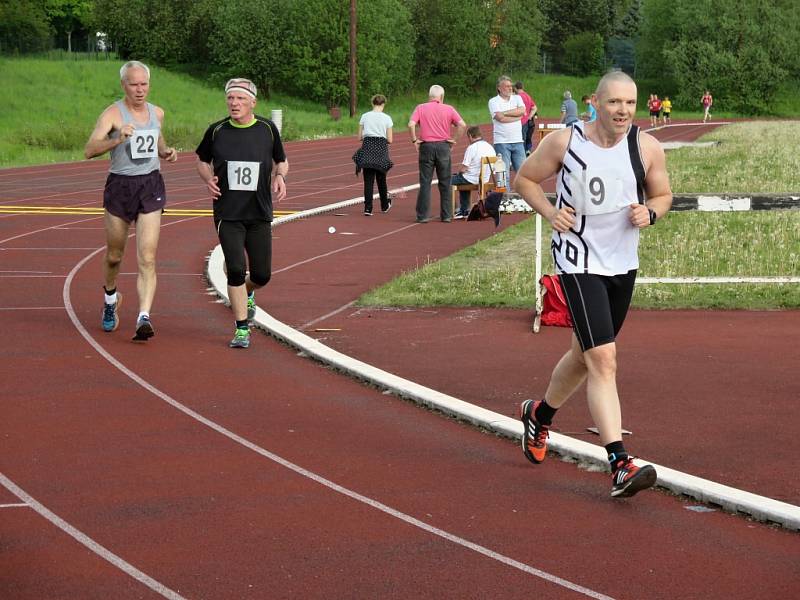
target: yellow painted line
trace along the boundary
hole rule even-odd
[[[66,215],[70,214],[83,215],[101,215],[105,213],[102,207],[69,207],[47,206],[0,206],[0,214],[26,214],[49,215]],[[176,209],[168,208],[164,210],[164,216],[213,216],[213,209]],[[295,211],[274,211],[274,215],[279,216],[294,214]]]

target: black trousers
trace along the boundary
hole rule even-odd
[[[378,170],[367,168],[363,168],[365,212],[373,212],[373,185],[376,180],[380,198],[381,210],[386,211],[389,205],[387,185],[386,173]]]
[[[271,254],[272,250],[271,223],[263,220],[253,220],[251,221],[216,221],[216,227],[226,264],[228,285],[236,287],[244,284],[247,271],[247,264],[249,261],[250,281],[259,287],[267,284],[271,277]]]
[[[452,204],[450,195],[451,153],[450,144],[444,142],[423,142],[420,146],[418,159],[420,188],[418,194],[416,208],[417,221],[428,220],[431,200],[431,183],[435,169],[438,182],[440,201],[440,219],[449,221],[452,217]]]

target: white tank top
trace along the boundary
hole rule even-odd
[[[629,204],[645,202],[644,185],[645,173],[639,145],[639,127],[632,125],[627,135],[612,148],[600,148],[586,137],[583,123],[573,124],[570,141],[562,162],[562,168],[558,174],[556,188],[556,208],[573,207],[576,211],[576,224],[566,233],[553,232],[551,247],[556,268],[559,273],[590,273],[604,275],[622,274],[638,267],[639,229],[629,222]]]
[[[123,125],[133,123],[136,128],[133,136],[111,150],[111,157],[110,172],[121,175],[144,175],[160,169],[160,161],[158,157],[158,138],[160,134],[160,124],[157,117],[154,104],[146,103],[148,111],[148,120],[145,124],[136,122],[126,106],[123,99],[115,103],[121,112]],[[115,139],[119,137],[119,131],[115,130],[110,137]]]

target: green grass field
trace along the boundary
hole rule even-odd
[[[643,231],[639,251],[641,277],[743,277],[798,276],[800,268],[800,210],[777,210],[758,212],[718,213],[683,212],[672,213],[655,227]],[[473,306],[519,308],[531,308],[535,305],[534,278],[534,221],[533,216],[504,231],[439,261],[427,263],[364,295],[358,300],[361,306]],[[694,308],[739,309],[800,309],[800,283],[786,284],[659,284],[637,285],[633,305],[640,308],[663,309]],[[542,256],[544,272],[554,272],[549,252],[550,230],[546,220],[543,224]],[[455,226],[476,226],[460,223]]]
[[[81,160],[84,145],[101,111],[122,95],[119,83],[120,60],[55,60],[44,58],[0,58],[0,102],[4,109],[0,114],[0,167]],[[163,107],[166,112],[164,133],[168,142],[181,150],[193,150],[199,142],[207,125],[226,115],[223,92],[203,79],[153,66],[150,101]],[[274,93],[270,99],[260,99],[257,110],[268,117],[271,109],[283,109],[283,135],[286,140],[309,139],[355,134],[360,113],[369,109],[369,96],[360,97],[358,114],[354,117],[345,116],[335,122],[322,105]],[[558,117],[563,91],[568,88],[577,99],[593,91],[598,77],[577,78],[553,75],[510,73],[512,77],[521,79],[538,104],[540,115],[550,118]],[[446,95],[446,101],[455,106],[469,124],[488,123],[487,101],[495,92],[493,78],[484,83],[481,90],[467,96]],[[390,97],[387,107],[399,130],[403,128],[415,105],[427,98],[427,89],[420,89],[399,97]],[[800,114],[800,98],[787,87],[776,104],[787,115]],[[674,118],[698,118],[699,110],[685,111],[676,105]],[[716,112],[715,117],[736,116]],[[342,106],[342,111],[346,116],[348,108]],[[640,110],[640,116],[646,116],[645,110]]]
[[[756,212],[715,213],[675,212],[642,233],[640,248],[640,277],[751,277],[800,275],[800,209]],[[443,260],[424,265],[361,297],[359,304],[376,306],[487,306],[520,308],[534,306],[534,237],[533,218]],[[800,160],[793,146],[784,142],[800,135],[800,121],[729,124],[700,139],[721,142],[711,148],[682,148],[666,152],[673,190],[698,193],[725,190],[741,192],[793,192],[800,196]],[[637,286],[633,305],[642,308],[800,309],[800,283],[779,284],[662,284]],[[545,272],[554,272],[549,253],[550,228],[545,220],[542,247]]]

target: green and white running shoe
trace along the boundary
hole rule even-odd
[[[247,300],[247,320],[251,321],[254,319],[256,311],[256,305],[255,300],[254,293],[249,293]]]
[[[250,344],[250,333],[249,329],[243,329],[237,328],[235,331],[235,335],[228,345],[232,348],[248,348]]]

